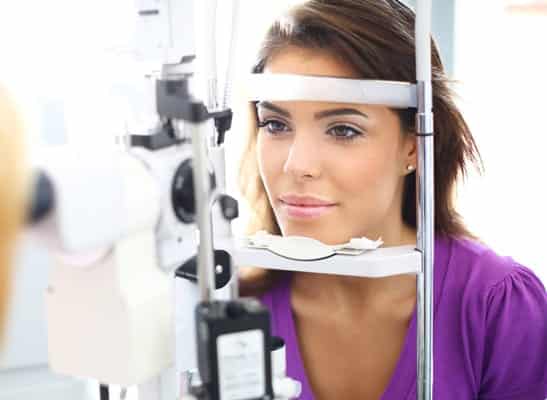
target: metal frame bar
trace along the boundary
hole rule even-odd
[[[207,143],[215,144],[213,124],[208,120],[197,124],[190,124],[194,160],[193,167],[193,173],[197,220],[199,231],[198,264],[198,282],[202,301],[213,301],[215,288],[215,271],[213,237],[213,224],[211,210],[212,189],[209,184],[208,159]],[[207,90],[205,102],[209,111],[215,111],[218,107],[216,27],[218,0],[208,0],[195,3],[195,14],[197,18],[196,31],[196,40],[200,45],[196,50],[198,59],[202,59],[201,65],[205,70],[204,78],[207,86]],[[211,26],[207,23],[212,21]]]
[[[365,104],[375,104],[384,105],[395,108],[417,108],[417,90],[416,85],[408,82],[373,80],[365,80],[317,76],[270,73],[254,73],[248,75],[246,88],[247,96],[250,101],[259,101],[265,99],[272,101],[319,101]]]
[[[418,238],[417,243],[418,249],[422,254],[422,267],[417,277],[417,400],[431,400],[433,395],[433,307],[434,293],[433,289],[434,269],[434,133],[432,105],[431,62],[431,13],[432,7],[431,0],[418,0],[416,8],[416,71],[418,88],[417,93],[418,108],[416,118],[418,153],[417,180],[417,201],[418,205],[417,218]]]

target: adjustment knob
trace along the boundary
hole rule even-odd
[[[222,195],[219,200],[223,216],[226,220],[231,221],[239,216],[238,204],[237,200],[232,197],[228,195]]]
[[[196,217],[195,196],[194,191],[192,159],[185,159],[178,168],[173,178],[172,185],[172,202],[175,214],[180,221],[184,223],[194,223]],[[210,185],[212,189],[216,186],[214,175],[210,173]]]

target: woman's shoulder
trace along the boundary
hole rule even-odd
[[[509,256],[502,256],[483,243],[474,240],[452,238],[447,241],[447,253],[444,274],[441,281],[437,283],[441,286],[439,295],[443,297],[450,297],[464,308],[466,313],[475,314],[477,318],[486,319],[495,316],[503,318],[502,313],[518,312],[530,314],[529,322],[536,321],[545,324],[547,313],[547,297],[544,285],[534,272],[528,267],[521,264]]]
[[[446,272],[443,278],[443,287],[451,287],[460,292],[461,297],[469,295],[475,298],[479,297],[487,301],[488,306],[493,306],[498,301],[508,302],[513,301],[534,301],[544,308],[547,306],[547,297],[544,285],[529,267],[523,265],[509,256],[502,256],[483,243],[475,240],[458,238],[446,239],[441,251],[446,250]]]
[[[480,376],[480,398],[534,399],[544,398],[546,389],[547,329],[547,295],[541,281],[533,272],[510,257],[501,256],[484,244],[476,241],[464,239],[450,239],[448,263],[444,279],[440,303],[442,308],[451,308],[444,321],[450,320],[461,328],[456,330],[460,341],[469,352],[469,359],[475,359],[477,376]]]
[[[530,287],[530,290],[538,290],[545,292],[543,284],[530,268],[521,264],[510,256],[502,256],[485,244],[477,240],[451,237],[439,239],[443,243],[437,248],[446,253],[446,275],[450,275],[450,280],[454,283],[472,287],[482,292],[492,292],[520,283]]]
[[[479,337],[498,331],[499,325],[503,325],[506,330],[531,329],[541,335],[547,335],[547,295],[544,285],[532,270],[508,256],[502,256],[483,243],[471,239],[449,238],[435,248],[440,250],[438,263],[439,271],[435,271],[435,289],[437,304],[454,315],[459,315],[471,331],[467,334]],[[506,324],[511,320],[521,322],[518,324]],[[507,337],[518,334],[514,332]]]

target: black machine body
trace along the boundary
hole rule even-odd
[[[205,302],[198,304],[195,312],[199,370],[203,386],[196,394],[200,399],[215,400],[229,399],[234,400],[268,400],[273,398],[271,353],[270,318],[268,310],[255,299],[236,299],[238,300]]]

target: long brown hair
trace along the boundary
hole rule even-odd
[[[397,0],[311,0],[295,7],[271,26],[262,44],[253,72],[262,73],[269,59],[289,46],[326,52],[344,61],[357,72],[362,79],[414,82],[416,78],[415,65],[414,12]],[[458,179],[466,176],[467,165],[471,164],[482,170],[482,162],[475,142],[468,126],[453,100],[454,96],[444,70],[437,46],[432,41],[432,69],[433,103],[435,134],[435,228],[438,235],[474,238],[473,234],[467,229],[455,208],[455,191]],[[251,124],[240,168],[240,187],[243,195],[250,204],[252,213],[248,233],[265,230],[275,234],[281,234],[258,172],[256,153],[257,116],[255,107],[251,107]],[[416,176],[413,172],[405,178],[402,215],[404,223],[416,228]],[[253,293],[264,291],[273,281],[275,274],[270,271],[263,273],[253,273],[242,279],[242,292]],[[415,130],[415,109],[397,110],[403,131],[412,134]]]
[[[14,103],[5,90],[0,85],[0,346],[2,337],[10,290],[10,266],[12,262],[16,236],[23,222],[28,179],[26,165],[22,157],[23,153],[23,131],[21,122],[15,110]]]

